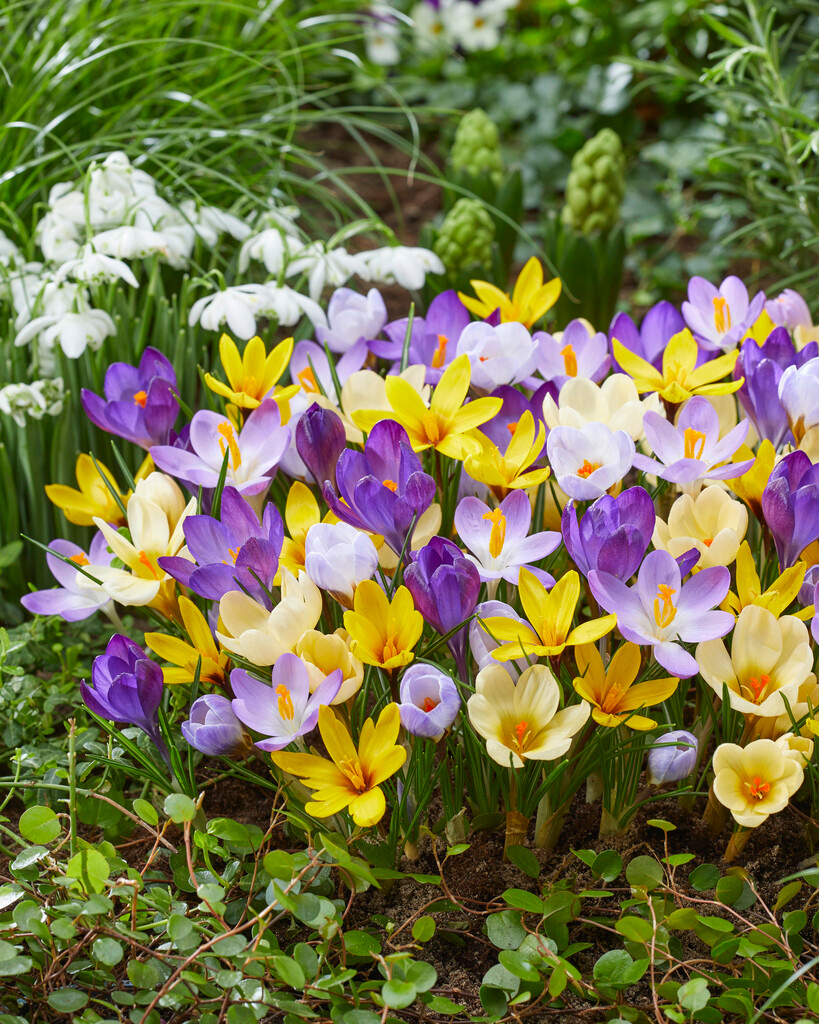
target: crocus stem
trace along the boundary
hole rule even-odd
[[[724,827],[726,819],[725,809],[718,801],[714,793],[712,784],[709,789],[708,802],[703,817],[710,830],[713,835],[717,835]]]
[[[723,858],[725,862],[730,862],[736,859],[742,852],[751,834],[751,830],[737,826],[732,834]]]
[[[68,773],[69,795],[69,848],[72,857],[76,854],[77,840],[77,826],[76,809],[77,805],[76,794],[76,747],[75,743],[76,731],[76,721],[72,717],[69,721],[68,750]]]
[[[524,844],[528,827],[529,819],[517,810],[517,779],[514,769],[510,769],[511,779],[509,798],[509,808],[506,814],[506,830],[504,848],[504,860],[508,861],[508,849],[512,846]]]

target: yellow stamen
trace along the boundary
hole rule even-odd
[[[87,556],[84,553],[80,552],[70,557],[70,561],[74,562],[80,566],[84,566],[90,564]]]
[[[718,332],[724,333],[730,329],[731,321],[730,310],[726,299],[720,296],[716,296],[713,300],[715,326]]]
[[[384,663],[392,658],[396,657],[399,653],[401,649],[397,642],[397,635],[393,632],[386,640],[383,647],[381,661]]]
[[[692,428],[686,428],[684,432],[684,457],[688,459],[701,459],[703,454],[706,438],[705,434]]]
[[[441,439],[441,433],[436,414],[430,410],[423,414],[422,421],[422,425],[428,441],[433,445],[437,444]]]
[[[134,404],[140,406],[144,408],[146,406],[147,398],[147,392],[143,390],[140,390],[133,395]]]
[[[655,598],[654,607],[655,621],[658,627],[663,628],[667,628],[674,620],[677,613],[672,601],[672,597],[677,591],[669,586],[664,584],[658,584],[657,598]]]
[[[288,688],[282,684],[279,684],[275,691],[278,696],[278,710],[280,715],[283,719],[292,720],[295,714],[293,702]]]
[[[566,375],[572,377],[577,376],[578,368],[576,354],[571,344],[567,344],[560,352],[563,358],[565,371]]]
[[[138,553],[138,560],[143,566],[151,572],[155,579],[160,580],[161,578],[151,560],[144,550],[140,550]]]
[[[385,479],[383,482],[383,486],[394,493],[397,492],[398,486],[397,482],[390,479]]]
[[[339,762],[339,766],[346,776],[359,792],[365,792],[367,785],[362,768],[359,761],[348,758]]]
[[[493,558],[497,558],[500,554],[504,546],[506,533],[506,517],[499,507],[482,515],[482,519],[492,522],[492,527],[489,542],[489,550],[490,554]]]
[[[599,463],[592,463],[587,459],[585,459],[581,467],[577,471],[577,475],[583,478],[587,478],[595,471],[600,468],[601,464]]]
[[[443,367],[445,362],[448,339],[445,335],[439,334],[437,348],[432,358],[431,367],[438,369]]]
[[[763,781],[759,776],[755,776],[749,785],[750,795],[755,799],[761,801],[770,790],[772,786],[768,783]]]
[[[218,431],[224,439],[219,441],[221,453],[224,457],[227,445],[231,453],[232,465],[234,472],[238,469],[242,462],[240,450],[234,433],[233,426],[228,422],[223,422],[218,425]]]
[[[309,393],[317,393],[320,391],[314,374],[312,369],[308,366],[296,376],[299,381],[303,390]]]

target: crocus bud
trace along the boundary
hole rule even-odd
[[[188,719],[181,724],[181,731],[188,744],[204,754],[215,756],[244,756],[252,749],[253,740],[233,711],[229,698],[215,694],[206,694],[198,698],[190,708]]]
[[[341,453],[346,448],[346,432],[340,417],[334,412],[315,403],[299,418],[295,432],[296,447],[300,457],[321,488],[328,479],[335,488],[336,481],[335,468]]]
[[[402,725],[412,735],[438,740],[454,721],[461,703],[457,688],[450,676],[436,667],[423,663],[417,663],[406,670],[401,680],[399,709]]]
[[[359,583],[372,578],[378,565],[378,556],[374,545],[367,535],[354,527],[344,523],[317,523],[308,530],[305,543],[305,571],[317,587],[330,593],[347,608],[352,608],[355,589]]]
[[[667,783],[680,781],[690,775],[696,765],[698,757],[698,740],[692,733],[682,730],[675,730],[662,735],[649,750],[648,759],[648,782],[652,785],[661,785]]]

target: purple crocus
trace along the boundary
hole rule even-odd
[[[181,723],[181,731],[188,744],[198,751],[211,756],[241,757],[249,753],[253,745],[252,738],[234,713],[230,698],[217,694],[206,694],[199,697],[190,708],[188,719]]]
[[[210,410],[199,410],[191,421],[189,441],[190,450],[165,445],[152,447],[151,455],[158,468],[180,480],[194,492],[200,487],[211,489],[217,487],[226,453],[229,453],[226,478],[226,483],[247,495],[258,495],[267,490],[273,475],[290,442],[290,428],[281,425],[281,414],[276,402],[269,399],[262,402],[248,417],[238,433],[228,418]]]
[[[80,574],[75,566],[82,567],[89,564],[109,566],[113,556],[102,533],[98,531],[92,540],[88,555],[77,545],[67,540],[54,539],[49,546],[49,550],[72,560],[74,566],[50,553],[46,554],[47,565],[60,587],[35,591],[21,597],[21,603],[26,610],[37,615],[59,615],[64,621],[73,622],[84,620],[99,610],[108,611],[114,607],[111,598],[103,587],[91,584],[81,585],[76,582]]]
[[[737,276],[729,276],[717,287],[702,277],[696,276],[690,280],[688,288],[688,301],[682,304],[682,313],[686,323],[697,339],[702,349],[712,351],[733,349],[745,336],[762,312],[765,302],[764,292],[758,292],[751,300],[743,282]]]
[[[400,699],[399,708],[402,725],[409,734],[438,741],[454,721],[458,713],[461,703],[457,688],[450,676],[435,666],[423,663],[416,663],[408,668],[401,679],[399,695]]]
[[[698,761],[699,745],[697,738],[690,732],[683,730],[673,730],[659,737],[649,749],[648,757],[647,778],[649,784],[658,786],[666,783],[677,782],[688,777],[694,770]]]
[[[423,472],[420,458],[413,452],[406,430],[394,421],[384,420],[375,424],[367,439],[363,453],[346,448],[341,454],[336,469],[337,493],[328,479],[323,485],[323,495],[332,512],[342,521],[363,530],[381,535],[392,550],[399,556],[413,529],[413,518],[419,519],[432,502],[435,494],[435,483],[432,477]]]
[[[627,313],[617,313],[612,322],[608,335],[610,343],[614,338],[627,348],[659,369],[661,365],[663,354],[670,338],[684,329],[685,323],[681,314],[670,302],[663,300],[647,311],[638,330],[632,318]],[[615,360],[614,367],[616,371],[622,372]]]
[[[460,300],[454,290],[447,290],[438,295],[430,304],[425,317],[413,317],[409,348],[408,365],[424,365],[426,369],[425,383],[437,384],[443,372],[456,355],[456,349],[462,332],[471,321],[469,312]],[[386,325],[384,332],[389,340],[373,340],[368,343],[371,351],[381,358],[392,360],[391,373],[397,373],[400,367],[409,318],[401,318]]]
[[[352,348],[356,343],[377,337],[387,320],[387,310],[383,299],[377,288],[370,289],[365,296],[349,288],[343,287],[335,290],[330,299],[327,311],[328,327],[318,327],[316,332],[318,340],[321,344],[326,343],[333,352],[345,352]]]
[[[321,486],[328,480],[334,487],[336,483],[336,467],[341,454],[346,447],[346,432],[340,416],[336,413],[319,405],[314,402],[298,420],[295,430],[295,442],[299,456],[314,480]]]
[[[104,399],[88,389],[81,390],[81,401],[87,416],[100,429],[134,443],[148,450],[157,445],[167,445],[171,438],[171,431],[179,411],[176,376],[169,360],[155,348],[147,347],[143,353],[138,367],[122,362],[115,362],[109,366],[104,379]]]
[[[812,357],[802,365],[793,365],[785,369],[778,384],[778,399],[796,442],[800,444],[806,432],[819,424],[819,358]],[[816,343],[810,343],[803,351],[813,347],[815,356]]]
[[[806,453],[798,450],[785,456],[774,468],[762,495],[761,502],[763,515],[774,539],[781,570],[794,565],[805,548],[819,537],[819,464],[813,465]]]
[[[269,608],[270,602],[267,594],[273,583],[283,542],[284,531],[281,516],[271,502],[265,506],[261,525],[255,511],[236,489],[228,486],[223,490],[219,521],[208,515],[188,516],[182,526],[190,558],[171,556],[159,558],[158,564],[175,579],[195,593],[210,600],[218,601],[230,590],[244,590]]]
[[[416,553],[404,572],[404,582],[412,595],[416,609],[421,612],[426,622],[442,635],[446,635],[470,617],[475,609],[481,584],[478,569],[451,540],[436,536]],[[448,643],[462,679],[466,679],[466,658],[467,626],[465,625],[449,638]]]
[[[316,727],[320,706],[330,704],[335,698],[342,684],[342,669],[335,669],[319,684],[311,695],[308,671],[301,659],[288,651],[277,659],[271,673],[271,683],[267,684],[242,669],[234,669],[231,674],[231,684],[235,697],[232,708],[238,719],[253,730],[269,738],[255,742],[256,746],[263,751],[281,750],[296,739],[310,732]]]
[[[120,725],[134,725],[143,730],[157,747],[164,759],[168,762],[168,752],[159,730],[158,713],[163,693],[163,674],[160,666],[149,659],[144,650],[123,634],[114,634],[109,641],[104,655],[96,656],[92,666],[92,687],[82,680],[80,687],[84,703],[96,715]]]
[[[789,406],[794,413],[799,389],[795,387],[797,370],[818,356],[819,347],[815,341],[797,350],[785,327],[777,327],[760,347],[752,337],[743,341],[734,371],[735,379],[744,378],[744,383],[737,394],[758,435],[769,440],[778,449],[791,438],[788,412],[780,398],[779,391],[781,380],[787,375],[785,386]],[[816,380],[817,403],[819,407],[819,380]]]
[[[576,319],[569,323],[559,338],[545,332],[536,332],[533,338],[539,343],[538,370],[544,380],[553,382],[558,389],[571,377],[584,377],[598,383],[607,375],[611,364],[608,339],[603,332],[590,334],[584,322]]]
[[[799,293],[792,289],[785,289],[779,295],[765,303],[765,309],[774,324],[794,330],[798,327],[811,328],[813,323],[809,308],[805,300]]]
[[[561,525],[564,543],[572,560],[583,575],[587,577],[591,570],[599,570],[623,581],[630,579],[638,569],[651,541],[656,518],[653,500],[644,488],[636,486],[624,490],[617,498],[605,495],[593,503],[578,522],[576,505],[570,503],[564,508]]]
[[[683,585],[679,565],[672,555],[662,549],[648,554],[640,568],[636,585],[630,588],[612,574],[593,570],[588,575],[589,585],[600,606],[617,615],[617,625],[624,638],[638,645],[652,645],[656,659],[666,670],[681,678],[689,678],[699,671],[696,659],[683,649],[678,642],[691,643],[723,637],[734,626],[735,618],[730,613],[712,609],[724,600],[730,585],[730,574],[727,568],[719,566],[703,569]]]
[[[536,431],[543,422],[543,402],[547,393],[557,400],[559,390],[551,383],[547,382],[540,387],[530,399],[515,387],[503,384],[491,392],[491,397],[501,397],[503,404],[498,413],[479,428],[496,446],[501,453],[505,453],[513,437],[521,418],[526,411],[530,412],[534,418]],[[541,456],[545,456],[545,440]]]
[[[753,465],[753,459],[736,463],[727,462],[745,440],[749,427],[748,420],[743,420],[720,440],[720,426],[718,414],[706,397],[695,396],[686,403],[679,416],[676,424],[671,424],[664,416],[652,411],[646,412],[643,420],[645,437],[660,462],[637,452],[632,463],[639,469],[680,485],[681,489],[689,493],[698,491],[703,479],[727,479],[742,475]]]

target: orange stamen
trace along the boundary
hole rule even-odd
[[[448,339],[445,335],[439,334],[437,348],[432,358],[431,367],[438,369],[444,366],[446,356],[446,352],[448,343]]]
[[[599,463],[592,463],[587,459],[585,459],[581,467],[577,471],[577,475],[583,478],[587,478],[602,465]]]
[[[367,784],[362,767],[359,761],[348,758],[338,762],[339,766],[354,787],[359,792],[364,792],[367,788]]]
[[[390,479],[385,479],[383,482],[383,486],[394,493],[397,492],[398,484],[394,481]]]
[[[497,558],[500,554],[504,546],[506,533],[506,517],[499,507],[489,512],[483,514],[482,518],[491,522],[492,526],[489,542],[489,550],[490,554],[493,558]]]
[[[138,553],[138,560],[143,566],[151,572],[155,579],[160,580],[160,577],[150,558],[144,550],[140,550]]]
[[[513,437],[518,427],[519,421],[515,421],[507,424],[507,429]]]
[[[749,680],[749,688],[753,691],[755,704],[759,702],[770,682],[770,676],[766,674],[763,674],[758,678],[752,675]]]
[[[140,390],[133,395],[134,404],[138,405],[144,408],[146,406],[147,398],[147,392],[143,390]]]
[[[750,784],[750,795],[757,800],[762,800],[765,795],[770,791],[771,787],[769,783],[763,781],[759,776],[755,776]]]
[[[433,445],[437,444],[441,440],[442,436],[436,414],[430,410],[424,413],[422,417],[422,425],[428,441]]]
[[[278,708],[280,716],[284,719],[291,720],[294,718],[294,705],[288,688],[282,684],[279,684],[275,691],[278,696]]]
[[[677,591],[669,586],[664,584],[659,584],[658,587],[657,597],[654,602],[655,623],[661,628],[666,628],[673,622],[676,615],[676,610],[672,601],[672,597]]]
[[[423,705],[422,710],[427,713],[431,712],[435,708],[437,707],[440,702],[436,701],[429,697],[425,697],[423,701]]]
[[[574,350],[571,344],[567,344],[560,352],[563,358],[565,371],[566,375],[572,377],[577,376],[578,369],[577,358]]]
[[[730,310],[726,299],[720,296],[716,296],[713,300],[715,326],[718,332],[723,333],[730,329],[731,321]]]
[[[519,721],[515,727],[516,740],[518,748],[521,749],[523,745],[526,735],[529,729],[528,723],[525,721]]]
[[[316,393],[320,392],[313,370],[308,366],[296,376],[299,381],[303,390],[309,393]]]
[[[90,564],[88,557],[82,552],[80,552],[70,557],[70,561],[74,562],[80,566],[84,566]]]

